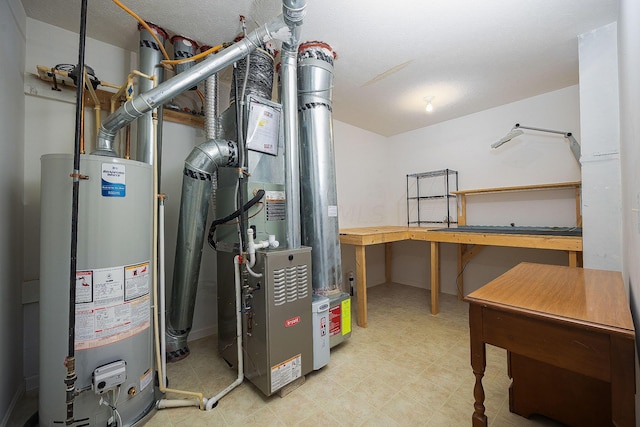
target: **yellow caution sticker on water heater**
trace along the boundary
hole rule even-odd
[[[351,331],[351,300],[352,299],[348,298],[341,302],[342,322],[342,335],[348,335]]]

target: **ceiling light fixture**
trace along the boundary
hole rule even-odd
[[[509,133],[499,140],[491,145],[491,148],[495,149],[514,138],[524,133],[522,129],[551,133],[560,134],[569,141],[571,152],[580,165],[581,147],[571,132],[552,130],[532,127],[522,126],[517,122],[514,127],[509,132]]]
[[[424,98],[427,103],[425,109],[427,113],[429,113],[433,111],[433,109],[432,100],[436,97],[432,96],[429,96]]]

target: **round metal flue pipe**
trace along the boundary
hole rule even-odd
[[[298,109],[300,128],[300,168],[302,244],[312,247],[312,273],[314,294],[330,295],[341,290],[342,284],[341,258],[339,234],[335,163],[335,156],[332,126],[332,109],[333,63],[335,54],[329,45],[319,42],[310,42],[301,45],[298,54]]]
[[[194,56],[198,48],[198,44],[194,41],[186,37],[180,35],[176,35],[171,38],[171,43],[173,44],[174,54],[174,60],[185,60]],[[195,61],[186,61],[175,64],[174,69],[175,73],[179,74],[195,65]]]
[[[156,77],[157,84],[160,84],[164,78],[164,74],[163,69],[160,64],[163,58],[162,50],[153,37],[150,32],[141,25],[137,25],[140,32],[139,61],[139,69],[143,74]],[[154,154],[154,147],[153,140],[154,136],[153,123],[151,112],[148,112],[140,117],[137,123],[137,132],[136,159],[144,163],[153,164]],[[168,37],[167,32],[160,27],[151,23],[147,23],[163,45]],[[141,78],[138,82],[139,94],[145,93],[154,88],[154,82],[148,79]],[[158,119],[158,150],[161,151],[161,145],[162,114],[159,110]]]

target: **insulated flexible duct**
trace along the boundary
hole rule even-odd
[[[244,92],[245,98],[250,95],[255,95],[267,99],[271,99],[273,85],[274,71],[273,63],[274,59],[272,54],[263,48],[259,48],[238,62],[237,67],[237,71],[240,81],[244,80],[246,74],[246,88]],[[235,102],[235,88],[232,84],[230,94],[230,102]],[[247,62],[250,64],[247,75]]]
[[[302,234],[302,244],[312,247],[312,273],[314,294],[329,295],[340,291],[342,280],[339,235],[335,165],[332,125],[332,104],[331,99],[333,80],[333,69],[334,53],[329,45],[317,42],[312,42],[301,45],[298,56],[298,107],[300,127],[300,170]]]
[[[195,302],[207,217],[212,186],[212,177],[217,171],[218,167],[227,166],[237,166],[237,148],[235,142],[216,140],[209,140],[193,149],[185,161],[178,229],[178,232],[171,298],[171,307],[169,311],[167,334],[167,356],[169,361],[175,361],[186,357],[189,353],[187,338],[192,325]]]

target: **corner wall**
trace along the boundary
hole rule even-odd
[[[630,288],[630,303],[635,325],[637,342],[640,329],[640,264],[638,260],[640,256],[640,189],[640,169],[637,164],[640,157],[640,81],[638,77],[640,73],[640,3],[635,0],[621,0],[618,24],[618,51],[620,107],[620,148],[622,184],[623,275]],[[640,417],[640,374],[636,363],[636,418]]]
[[[583,238],[584,268],[622,271],[621,167],[620,154],[620,127],[618,73],[617,26],[615,22],[579,35],[580,100],[582,145],[582,187],[583,225],[584,229]]]
[[[20,0],[0,1],[0,91],[2,98],[0,105],[0,127],[2,134],[0,145],[2,152],[0,156],[0,197],[3,201],[3,208],[0,215],[0,340],[5,350],[0,353],[0,370],[2,377],[0,384],[0,425],[5,425],[14,406],[24,391],[23,368],[22,310],[21,291],[23,257],[22,253],[23,241],[22,229],[23,217],[23,189],[24,120],[23,71],[25,59],[26,39],[26,16]]]

